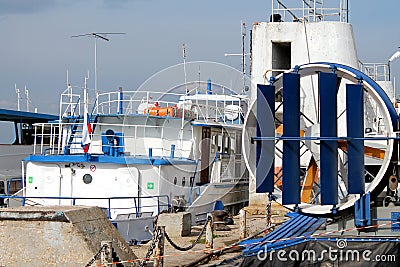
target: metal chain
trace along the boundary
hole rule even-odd
[[[266,226],[268,227],[272,225],[272,214],[271,209],[272,203],[270,200],[267,204],[266,209]]]
[[[191,249],[195,246],[197,245],[200,240],[201,237],[204,233],[206,229],[208,223],[211,219],[211,217],[207,217],[207,218],[206,222],[197,238],[196,239],[193,243],[185,247],[181,247],[172,241],[166,231],[165,233],[165,237],[169,243],[170,243],[172,247],[180,251],[187,251]]]
[[[95,262],[96,258],[100,255],[102,251],[107,245],[108,244],[104,244],[100,249],[93,257],[85,266],[85,267],[89,267],[90,266]]]
[[[159,238],[161,235],[161,229],[157,229],[159,228],[156,226],[154,226],[153,236],[152,241],[144,259],[140,264],[139,266],[142,267],[144,267],[146,263],[150,258],[153,253]],[[156,223],[157,222],[155,218],[155,225]]]

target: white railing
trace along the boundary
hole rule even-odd
[[[174,107],[178,107],[182,114],[187,114],[189,110],[194,112],[193,117],[186,117],[182,116],[182,119],[191,119],[202,120],[206,122],[213,122],[217,121],[225,123],[229,123],[225,115],[233,112],[232,107],[227,108],[227,105],[236,105],[241,108],[237,110],[243,117],[249,100],[244,96],[220,94],[196,94],[185,94],[158,92],[132,91],[113,91],[115,92],[99,93],[95,102],[92,108],[89,107],[89,113],[106,115],[113,114],[129,115],[138,114],[143,114],[143,110],[139,107],[144,104],[145,109],[156,106],[161,108]],[[83,108],[81,108],[83,98],[78,95],[70,95],[64,92],[61,96],[60,107],[60,118],[71,116],[75,116],[82,115]]]
[[[158,137],[152,133],[149,137],[141,134],[152,129],[158,129],[160,126],[150,125],[134,125],[118,124],[92,123],[92,126],[95,130],[91,137],[92,141],[90,145],[90,152],[94,154],[103,154],[102,150],[103,146],[108,146],[108,144],[102,144],[102,138],[108,136],[95,128],[101,129],[114,128],[118,127],[121,129],[127,127],[132,128],[133,135],[123,135],[124,145],[112,145],[113,149],[123,148],[123,154],[133,156],[148,156],[148,149],[151,148],[154,156],[162,156],[169,157],[171,152],[171,146],[164,146],[163,144],[175,144],[175,156],[189,155],[193,148],[192,139],[192,129],[180,129],[176,139],[172,139],[165,136],[164,132],[169,130],[176,132],[177,128],[164,126]],[[34,136],[34,154],[49,155],[63,155],[67,146],[70,154],[82,154],[83,150],[80,143],[82,139],[81,133],[76,133],[71,136],[71,132],[66,130],[76,125],[82,130],[83,123],[38,123],[34,125],[35,129]],[[183,146],[179,144],[182,142],[190,143],[190,146]],[[159,140],[154,143],[154,138]],[[186,139],[183,136],[191,136]],[[157,147],[157,143],[162,144]]]
[[[331,1],[317,0],[305,0],[301,1],[285,0],[272,0],[272,12],[275,16],[271,15],[271,22],[290,21],[312,22],[323,21],[333,21],[348,22],[348,0]],[[297,4],[294,7],[290,6],[294,2]]]
[[[360,61],[360,68],[362,72],[363,72],[376,81],[388,81],[390,80],[389,73],[389,65],[386,63],[361,63]]]

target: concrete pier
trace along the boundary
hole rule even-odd
[[[114,253],[119,261],[136,259],[136,257],[130,248],[107,218],[105,212],[96,207],[64,206],[56,206],[52,207],[23,207],[0,209],[0,242],[1,246],[0,261],[0,266],[49,266],[66,267],[77,266],[81,267],[86,265],[100,250],[102,241],[111,241]],[[99,258],[94,263],[100,263]],[[124,264],[124,266],[132,266],[130,265]]]

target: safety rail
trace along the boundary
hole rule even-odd
[[[389,81],[390,79],[389,75],[390,75],[389,69],[389,65],[386,63],[365,63],[359,62],[361,71],[363,72],[376,81]]]
[[[142,108],[147,109],[157,107],[164,108],[173,107],[177,107],[182,110],[190,110],[194,111],[195,115],[194,119],[206,121],[210,119],[214,120],[220,118],[224,119],[222,115],[226,113],[226,105],[237,103],[240,106],[246,103],[246,99],[234,95],[218,94],[192,94],[192,95],[172,93],[158,92],[132,91],[117,91],[113,92],[110,92],[98,94],[97,109],[94,109],[93,113],[104,114],[121,114],[126,115],[139,114],[143,114],[144,110]],[[207,111],[202,113],[200,109]],[[213,109],[213,113],[209,111]],[[193,106],[195,110],[192,109]]]
[[[21,201],[21,206],[32,206],[27,204],[27,202],[37,199],[39,200],[41,199],[52,200],[50,199],[59,200],[70,200],[72,206],[78,205],[76,202],[79,200],[107,200],[108,205],[105,207],[99,207],[107,211],[108,218],[111,218],[111,211],[116,210],[135,210],[135,214],[136,218],[139,218],[143,208],[153,208],[157,207],[158,214],[159,213],[164,210],[170,210],[170,199],[168,195],[147,196],[135,197],[108,197],[110,198],[100,197],[96,198],[92,197],[65,197],[59,196],[55,197],[35,196],[18,196],[0,195],[0,200],[3,200],[5,203],[12,199],[19,200]],[[134,207],[113,207],[111,204],[113,200],[134,200]],[[154,199],[154,197],[157,201],[157,205],[139,205],[140,201],[144,199]],[[44,206],[37,202],[34,202],[35,206]],[[162,207],[166,207],[166,209],[162,209]]]
[[[211,119],[215,120],[224,113],[225,106],[234,102],[241,106],[248,102],[246,98],[237,94],[221,85],[215,84],[216,88],[212,91],[206,91],[195,88],[190,89],[188,93],[162,92],[150,91],[123,91],[122,88],[116,91],[103,93],[96,93],[95,99],[82,97],[80,94],[76,94],[76,88],[74,93],[71,85],[61,94],[60,101],[60,118],[71,117],[82,115],[84,110],[83,105],[86,105],[81,100],[85,98],[89,107],[90,114],[97,114],[110,115],[119,114],[124,115],[143,114],[143,108],[138,108],[142,105],[145,109],[155,107],[165,108],[170,107],[177,107],[182,110],[190,110],[192,106],[190,102],[191,98],[195,100],[194,106],[200,107],[204,109],[215,109],[214,113],[210,112],[200,114],[196,114],[195,119],[200,119],[204,120]]]
[[[283,0],[272,0],[272,11],[271,22],[290,21],[310,22],[325,21],[333,21],[348,22],[348,0],[331,1],[317,0],[312,0],[294,1],[297,3],[301,2],[301,6],[294,7],[290,7],[285,4]],[[288,2],[294,2],[292,1],[285,1]]]
[[[62,118],[61,117],[70,116],[74,116],[81,113],[80,104],[80,98],[81,100],[80,94],[73,93],[73,87],[69,85],[68,85],[67,89],[64,90],[60,97],[60,120]]]
[[[165,131],[170,130],[176,131],[176,128],[166,126],[162,127],[159,135],[145,136],[146,130],[156,129],[160,126],[152,125],[131,125],[119,124],[97,123],[92,123],[92,128],[96,128],[100,126],[103,128],[118,128],[131,127],[133,135],[129,135],[125,129],[123,137],[125,141],[123,145],[112,144],[113,149],[123,148],[124,155],[135,156],[148,156],[148,148],[152,148],[155,155],[169,156],[172,150],[170,146],[163,146],[163,144],[175,142],[174,152],[178,157],[183,155],[190,154],[192,149],[192,145],[186,149],[177,145],[183,141],[190,141],[180,137],[185,136],[192,136],[192,131],[187,129],[181,129],[176,139],[172,139],[165,136]],[[72,143],[68,144],[68,140],[71,134],[68,130],[72,126],[83,127],[83,122],[75,123],[60,123],[40,123],[34,124],[34,149],[33,154],[48,155],[61,155],[65,154],[65,147],[68,146],[69,151],[73,154],[83,153],[81,142],[82,137],[81,133],[75,133]],[[94,131],[91,136],[92,141],[90,150],[96,154],[102,154],[102,146],[108,146],[100,141],[108,135],[100,131]],[[155,146],[155,142],[150,142],[151,138],[158,138],[162,146]],[[129,147],[125,144],[129,140],[135,141],[129,143]],[[137,142],[140,138],[143,142]],[[64,132],[62,129],[68,129]]]

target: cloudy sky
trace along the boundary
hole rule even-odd
[[[270,14],[271,0],[204,0],[198,1],[188,0],[6,0],[0,0],[0,70],[1,74],[0,87],[2,94],[0,101],[0,108],[16,108],[16,95],[14,91],[14,84],[21,88],[26,85],[30,91],[32,102],[41,112],[57,113],[59,94],[65,89],[67,69],[71,84],[81,85],[88,69],[92,74],[89,86],[93,86],[94,61],[93,38],[70,38],[74,35],[95,32],[123,32],[127,34],[110,36],[110,42],[98,41],[98,84],[100,89],[115,89],[122,85],[125,89],[135,89],[151,75],[166,67],[182,62],[181,49],[182,42],[187,45],[187,56],[189,61],[200,60],[217,61],[240,69],[240,58],[236,57],[227,58],[223,54],[241,51],[240,20],[246,21],[249,30],[253,22],[266,20]],[[353,25],[360,59],[365,62],[385,62],[400,44],[400,29],[398,21],[398,12],[400,5],[399,0],[372,1],[350,0],[350,21]],[[393,64],[395,71],[400,68],[400,61]]]

